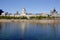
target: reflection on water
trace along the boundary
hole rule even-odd
[[[60,24],[48,24],[34,23],[29,23],[23,22],[19,23],[11,22],[7,22],[5,23],[0,23],[0,40],[60,40]]]

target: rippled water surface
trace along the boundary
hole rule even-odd
[[[60,40],[60,24],[49,24],[35,23],[29,23],[23,22],[19,23],[13,22],[6,22],[4,23],[0,23],[0,40]]]

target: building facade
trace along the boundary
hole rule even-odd
[[[59,15],[58,12],[54,9],[49,13],[51,14],[49,14],[45,12],[41,13],[38,15],[34,14],[28,15],[28,13],[27,13],[25,8],[23,8],[20,14],[19,12],[19,15],[15,15],[13,14],[9,15],[5,15],[5,13],[2,13],[1,17],[2,16],[13,16],[17,17],[24,16],[28,17],[28,18],[32,16],[48,16],[48,15],[56,17],[60,17],[60,13]]]

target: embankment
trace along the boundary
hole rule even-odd
[[[0,22],[28,22],[39,23],[60,23],[60,20],[27,20],[15,19],[0,19]]]

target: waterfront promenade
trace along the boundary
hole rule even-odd
[[[19,19],[0,19],[0,22],[28,22],[39,23],[60,23],[60,20],[48,19],[50,20],[45,19],[37,20],[31,20]]]

